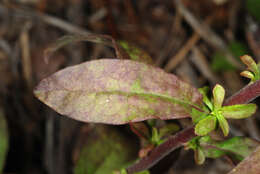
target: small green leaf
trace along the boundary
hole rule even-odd
[[[198,136],[203,136],[207,135],[207,134],[215,129],[216,125],[216,118],[215,116],[211,116],[211,115],[207,117],[198,122],[198,124],[196,124],[195,129],[195,134],[200,135]]]
[[[199,145],[198,142],[201,137],[197,136],[195,137],[188,141],[189,142],[185,144],[185,149],[191,149],[196,150],[197,149]]]
[[[202,87],[204,88],[199,88],[199,92],[201,93],[203,97],[203,101],[208,107],[211,111],[213,110],[213,106],[211,101],[209,99],[207,95],[209,91],[209,87]]]
[[[254,151],[256,147],[260,145],[260,144],[258,141],[245,137],[235,137],[231,138],[222,142],[217,143],[216,146],[217,147],[220,149],[224,150],[229,153],[236,154],[234,155],[240,156],[240,159],[242,159],[248,156],[252,152]]]
[[[167,134],[171,134],[177,132],[180,128],[177,124],[173,123],[169,123],[167,124],[161,128],[159,128],[159,135],[160,139],[167,135]]]
[[[253,81],[255,77],[255,76],[252,72],[248,71],[244,71],[240,73],[241,76],[251,79]]]
[[[222,113],[225,118],[234,119],[241,119],[249,117],[255,113],[257,108],[257,105],[253,104],[237,104],[239,105],[224,106],[222,109]]]
[[[223,115],[219,114],[217,114],[217,116],[218,122],[221,128],[224,135],[225,136],[227,136],[229,132],[229,126],[227,121],[224,117]]]
[[[158,143],[160,140],[160,139],[157,128],[153,127],[152,129],[152,133],[151,142],[154,144],[158,145]]]
[[[214,140],[209,136],[205,136],[201,137],[198,141],[198,143],[203,151],[205,156],[209,158],[216,158],[220,157],[225,154],[226,154],[226,152],[222,150],[217,147],[216,146],[217,142],[218,144],[219,142]]]
[[[194,124],[198,123],[199,121],[207,117],[209,113],[203,112],[201,112],[194,108],[192,108],[191,117],[192,115],[192,120]]]
[[[241,160],[249,155],[250,155],[250,153],[254,151],[256,147],[260,145],[258,141],[245,137],[235,137],[222,141],[218,141],[214,140],[209,136],[204,136],[199,139],[199,144],[203,151],[206,157],[211,158],[216,158],[220,157],[224,155],[228,155],[238,160]]]
[[[249,70],[253,72],[254,76],[255,77],[251,80],[255,81],[260,79],[260,73],[258,67],[256,63],[253,59],[253,58],[247,55],[245,55],[241,57],[241,61],[245,64],[246,64]]]
[[[218,109],[221,108],[222,105],[224,100],[225,95],[225,91],[223,87],[221,85],[217,84],[213,89],[213,99],[214,109]]]
[[[194,156],[195,162],[200,165],[204,163],[205,159],[205,156],[203,150],[202,151],[201,147],[198,147],[195,151]]]

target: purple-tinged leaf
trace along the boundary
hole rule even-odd
[[[259,174],[260,170],[260,146],[258,146],[254,152],[249,156],[241,162],[234,168],[227,174]]]
[[[257,105],[253,104],[241,104],[237,105],[225,106],[222,108],[222,113],[225,118],[234,119],[241,119],[249,117],[255,113],[257,108]]]
[[[47,78],[42,80],[34,92],[36,97],[43,102],[61,114],[66,115],[79,121],[113,124],[123,124],[133,122],[141,121],[154,118],[165,119],[177,119],[189,117],[191,112],[192,108],[196,108],[200,109],[202,106],[202,96],[197,90],[186,83],[180,80],[174,75],[166,73],[162,70],[158,68],[131,60],[107,59],[101,59],[84,63],[64,69]]]

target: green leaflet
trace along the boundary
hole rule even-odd
[[[222,114],[225,118],[234,119],[241,119],[246,118],[252,115],[256,112],[257,106],[258,105],[252,104],[238,104],[240,105],[224,106],[222,109]]]
[[[223,115],[219,114],[217,116],[218,122],[220,126],[220,128],[221,128],[224,135],[225,136],[227,136],[229,132],[229,126],[227,121],[224,117]]]
[[[216,125],[216,117],[214,116],[209,116],[205,118],[198,122],[195,127],[195,133],[200,136],[204,136],[208,134],[210,132],[215,129]]]
[[[194,158],[196,163],[200,165],[204,163],[205,159],[206,158],[204,153],[201,147],[197,147],[197,148],[194,153]]]
[[[167,73],[160,69],[146,64],[130,60],[108,59],[101,59],[88,62],[78,65],[66,68],[41,81],[34,91],[35,96],[40,100],[61,114],[66,115],[77,120],[88,122],[115,124],[122,124],[156,118],[163,119],[175,119],[190,117],[192,108],[202,108],[202,96],[197,90],[186,83],[180,80],[176,76]]]
[[[150,139],[150,143],[151,143],[157,146],[164,142],[165,140],[165,136],[176,132],[181,128],[176,124],[174,123],[169,123],[160,128],[152,127],[152,135]]]
[[[161,128],[159,128],[159,136],[161,140],[164,136],[165,136],[169,134],[176,133],[178,131],[179,131],[180,128],[177,124],[173,123],[167,123],[166,125]]]
[[[252,83],[260,79],[260,71],[258,66],[254,60],[253,59],[253,58],[247,55],[245,55],[241,57],[241,61],[245,64],[246,64],[249,71],[244,71],[240,73],[240,75],[245,77],[251,79],[250,83]]]
[[[237,160],[242,160],[246,157],[250,155],[256,148],[256,147],[260,145],[260,143],[252,139],[245,137],[235,137],[222,141],[218,141],[214,140],[209,136],[204,136],[202,137],[196,137],[191,140],[187,145],[188,150],[189,149],[193,149],[194,151],[194,155],[196,163],[201,164],[203,160],[203,156],[209,158],[218,158],[224,155],[227,155]]]
[[[196,109],[192,108],[192,114],[191,112],[193,124],[194,122],[195,124],[199,122],[201,120],[207,117],[208,115],[208,113],[206,112],[201,112]]]
[[[217,84],[213,89],[213,99],[214,109],[218,109],[221,108],[222,105],[224,100],[225,95],[225,91],[223,87],[221,85]]]
[[[209,90],[209,88],[207,87],[202,87],[204,88],[199,88],[199,92],[203,95],[203,101],[210,110],[213,110],[213,105],[211,101],[209,99],[207,95]]]

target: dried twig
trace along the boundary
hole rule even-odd
[[[193,55],[192,54],[191,59],[192,61],[202,74],[213,84],[215,84],[219,82],[220,81],[216,75],[214,74],[209,65],[209,63],[208,63],[206,58],[203,54],[199,49],[200,48],[195,47],[192,49]]]
[[[209,25],[204,24],[198,19],[195,18],[184,6],[181,2],[181,0],[175,0],[176,5],[178,9],[183,16],[184,18],[191,26],[200,36],[201,37],[211,45],[217,49],[224,51],[225,54],[229,62],[231,63],[237,68],[241,70],[243,69],[243,66],[234,58],[232,54],[227,48],[227,44],[215,33],[207,26]]]
[[[186,43],[176,55],[174,55],[166,65],[165,68],[165,70],[169,72],[170,71],[176,67],[186,56],[188,53],[193,47],[200,39],[201,38],[199,34],[196,32],[195,32]],[[210,24],[212,20],[212,16],[208,16],[204,22]]]
[[[191,37],[181,49],[174,57],[170,58],[170,60],[165,67],[165,70],[169,72],[170,71],[176,67],[185,57],[190,50],[196,43],[200,38],[200,36],[196,33],[194,33]]]
[[[56,27],[65,31],[69,33],[84,35],[92,34],[91,33],[91,32],[78,26],[72,25],[72,24],[65,21],[56,17],[45,14],[38,12],[31,10],[33,9],[27,10],[9,6],[8,7],[1,4],[0,5],[0,14],[17,16],[17,17],[30,18],[28,19],[39,21],[39,20],[49,25]]]
[[[24,27],[22,32],[20,36],[20,43],[21,47],[22,59],[23,75],[26,81],[27,85],[27,88],[28,86],[30,90],[31,89],[33,84],[32,83],[32,67],[30,51],[30,44],[28,31],[31,27],[32,26],[30,22],[27,22]]]
[[[171,31],[170,33],[166,33],[166,35],[165,37],[167,38],[162,49],[158,53],[157,58],[155,64],[159,67],[161,67],[170,53],[172,52],[176,52],[181,46],[182,45],[184,40],[185,40],[185,34],[182,29],[181,27],[182,17],[178,11],[177,10],[175,17],[174,16],[174,21],[171,27]]]

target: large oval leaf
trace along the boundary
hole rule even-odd
[[[129,60],[107,59],[102,59],[84,63],[64,69],[47,78],[42,80],[34,92],[37,97],[43,102],[61,114],[70,116],[75,119],[87,122],[95,122],[113,124],[124,124],[130,122],[135,122],[153,118],[166,119],[175,119],[189,117],[192,108],[201,108],[202,102],[202,96],[197,90],[186,83],[180,80],[174,75],[166,73],[161,69],[148,65]]]

